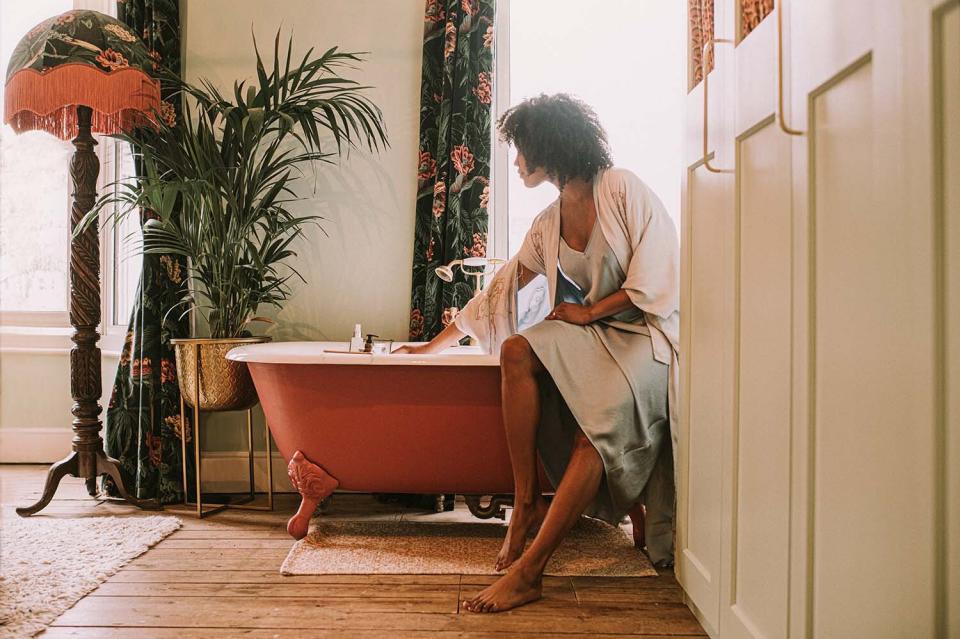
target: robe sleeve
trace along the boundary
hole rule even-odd
[[[528,231],[516,256],[520,263],[529,270],[542,275],[546,273],[543,244],[543,236],[544,218],[549,208],[542,212],[535,218]]]
[[[463,332],[477,340],[487,353],[498,353],[502,342],[517,331],[517,310],[516,306],[519,270],[520,265],[529,270],[539,274],[545,274],[543,243],[543,220],[549,208],[535,218],[517,254],[503,265],[481,293],[469,301],[455,319],[456,326]]]
[[[641,180],[631,173],[624,171],[619,175],[619,184],[615,185],[616,199],[623,210],[625,224],[632,251],[624,282],[622,286],[635,306],[647,313],[664,318],[679,310],[679,242],[676,227],[661,201]]]
[[[515,256],[501,267],[485,288],[468,302],[454,320],[458,329],[477,341],[487,353],[497,354],[504,340],[516,332],[516,297],[519,259]]]

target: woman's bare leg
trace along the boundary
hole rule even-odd
[[[463,602],[465,608],[474,612],[497,612],[507,610],[533,601],[539,598],[542,592],[542,575],[548,561],[570,529],[595,497],[603,475],[603,463],[600,455],[582,432],[578,430],[570,461],[537,535],[531,545],[504,576],[470,600]]]
[[[515,485],[514,504],[506,537],[495,564],[497,571],[506,569],[522,554],[529,530],[543,520],[547,506],[540,490],[537,468],[536,437],[540,416],[540,397],[537,377],[546,370],[525,338],[515,334],[504,342],[501,349],[501,393],[503,418]]]

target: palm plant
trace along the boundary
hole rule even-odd
[[[185,286],[178,304],[184,313],[195,309],[206,320],[212,338],[242,337],[261,305],[280,307],[290,294],[288,283],[293,276],[303,279],[288,261],[296,255],[291,246],[307,225],[319,224],[319,215],[295,215],[288,207],[299,198],[291,186],[304,175],[304,168],[316,162],[333,163],[347,150],[358,147],[377,152],[388,145],[381,110],[364,94],[368,88],[340,75],[342,68],[356,68],[362,54],[341,52],[333,47],[317,57],[311,48],[297,65],[292,58],[292,38],[281,66],[279,32],[274,43],[274,65],[268,73],[255,41],[257,81],[236,81],[229,97],[205,79],[198,86],[168,75],[163,80],[174,85],[185,106],[182,121],[160,122],[157,130],[117,136],[133,145],[141,164],[138,178],[117,184],[99,200],[84,223],[91,223],[106,210],[115,225],[127,215],[143,210],[148,220],[143,226],[142,251],[149,254],[174,254],[188,258],[191,286]]]

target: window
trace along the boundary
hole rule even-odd
[[[73,149],[72,145],[43,132],[29,132],[16,136],[8,125],[3,125],[0,135],[0,308],[8,317],[10,312],[32,314],[33,323],[52,325],[67,324],[69,232],[68,212],[69,202],[69,162]],[[46,18],[73,9],[73,0],[33,0],[29,2],[0,2],[0,73],[5,79],[7,62],[23,34]]]
[[[17,135],[5,124],[0,131],[0,322],[3,326],[4,348],[39,347],[68,348],[69,262],[69,217],[70,193],[69,162],[74,149],[71,143],[41,132],[28,132]],[[132,217],[115,229],[104,223],[101,234],[102,349],[117,350],[122,342],[138,281],[141,261],[136,252],[139,235],[137,216]],[[33,0],[29,2],[0,2],[0,70],[5,78],[7,61],[23,34],[46,18],[74,8],[94,9],[115,16],[115,3],[111,0]],[[105,136],[96,136],[101,167],[97,193],[101,193],[113,183],[135,172],[129,147]]]
[[[658,194],[675,220],[679,221],[686,58],[686,10],[683,2],[656,0],[604,0],[588,3],[581,0],[499,0],[498,9],[495,121],[508,107],[536,94],[564,92],[576,95],[594,108],[607,131],[615,165],[632,170]],[[557,190],[547,185],[525,189],[514,168],[515,151],[497,140],[494,145],[494,208],[490,217],[496,257],[515,254],[534,217],[557,197]]]
[[[102,288],[105,301],[105,314],[108,319],[107,331],[114,329],[125,333],[134,303],[142,267],[142,257],[139,253],[141,246],[141,233],[139,216],[132,212],[115,226],[110,222],[104,223],[103,262],[109,266],[103,279]],[[109,143],[106,160],[101,167],[101,193],[108,189],[117,189],[119,183],[136,175],[131,145],[110,139],[103,139],[100,144]],[[111,212],[107,211],[105,217]]]

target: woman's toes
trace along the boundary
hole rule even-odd
[[[482,592],[467,602],[467,609],[473,612],[480,612],[485,600],[482,595]]]

